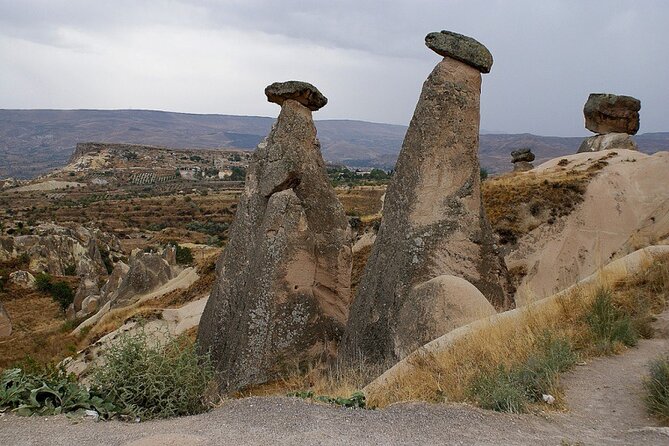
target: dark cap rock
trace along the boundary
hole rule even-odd
[[[467,64],[477,69],[483,73],[489,73],[493,63],[493,58],[489,50],[482,44],[473,38],[449,31],[443,30],[443,31],[429,33],[424,40],[427,46],[441,56],[452,58]]]
[[[264,89],[269,102],[273,102],[282,105],[285,100],[292,99],[297,101],[306,107],[313,111],[318,110],[327,104],[328,100],[316,87],[309,83],[300,81],[288,81],[284,82],[275,82]]]
[[[591,131],[599,134],[620,133],[626,133],[632,135],[636,134],[639,129],[639,112],[641,105],[640,101],[634,97],[621,95],[598,93],[592,93],[589,97],[584,107],[585,123],[586,128]]]
[[[517,150],[511,152],[512,160],[513,163],[522,162],[531,162],[535,160],[535,156],[529,148],[525,148]]]

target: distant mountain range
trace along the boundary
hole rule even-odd
[[[253,150],[271,128],[275,118],[250,116],[189,114],[144,110],[0,110],[0,177],[31,178],[65,165],[78,142],[101,142],[130,143],[178,148],[234,148]],[[350,120],[321,120],[316,123],[324,157],[328,162],[342,164],[352,167],[377,167],[389,169],[394,166],[407,127],[403,126]],[[529,134],[481,134],[480,151],[482,165],[492,172],[511,170],[510,151],[524,147],[531,148],[537,157],[537,162],[576,152],[583,138],[579,137],[548,137]],[[660,150],[669,150],[669,132],[636,135],[635,139],[643,152],[651,153]]]

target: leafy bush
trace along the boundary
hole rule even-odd
[[[53,366],[37,366],[33,364],[23,368],[15,368],[4,370],[0,376],[0,411],[13,410],[19,415],[27,416],[34,415],[55,415],[63,413],[80,413],[86,410],[94,410],[103,418],[108,418],[116,412],[114,405],[104,400],[102,396],[90,391],[85,387],[76,382],[74,375],[68,374],[61,368],[57,368]]]
[[[525,411],[527,404],[541,401],[543,394],[553,393],[557,390],[559,374],[569,369],[576,362],[576,357],[569,343],[566,339],[552,337],[548,334],[544,334],[537,344],[535,353],[528,357],[524,363],[509,367],[502,365],[490,372],[483,372],[473,381],[470,390],[470,394],[482,408],[505,412],[521,413]]]
[[[186,229],[193,231],[199,232],[213,236],[221,235],[229,228],[229,224],[225,223],[221,223],[209,221],[204,222],[200,221],[191,221],[186,225]]]
[[[213,377],[213,368],[208,356],[198,355],[192,342],[179,338],[171,339],[165,342],[150,342],[144,332],[133,335],[123,335],[105,354],[105,364],[93,371],[93,387],[99,393],[103,394],[123,412],[143,419],[160,418],[201,413],[208,409],[204,397]]]
[[[182,265],[188,265],[192,264],[194,260],[191,249],[187,247],[179,246],[181,245],[176,244],[176,260],[177,264]]]
[[[586,319],[591,331],[596,350],[602,353],[609,354],[614,352],[616,345],[621,344],[628,346],[633,346],[637,344],[639,336],[634,326],[632,318],[626,313],[615,307],[612,298],[612,292],[603,288],[598,290],[592,305],[589,311],[586,315]]]
[[[646,393],[645,399],[647,407],[650,413],[662,419],[666,422],[669,422],[669,355],[654,360],[649,366],[649,375],[644,382],[644,386]]]
[[[35,277],[36,281],[35,283],[37,290],[50,294],[55,301],[60,305],[62,310],[65,311],[74,299],[74,292],[67,282],[61,281],[54,282],[52,277],[48,274],[44,273],[40,273]]]
[[[76,274],[76,264],[71,264],[67,266],[66,266],[64,270],[64,275],[67,276],[75,276]]]

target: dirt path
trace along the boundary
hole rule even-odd
[[[656,428],[657,422],[645,414],[641,397],[641,380],[649,360],[669,350],[669,341],[665,339],[642,340],[639,346],[620,355],[595,359],[587,365],[578,367],[563,378],[570,412],[562,413],[549,412],[531,415],[512,415],[485,411],[465,405],[400,404],[376,411],[344,409],[330,406],[310,404],[295,398],[252,398],[230,401],[220,408],[198,416],[135,424],[85,421],[73,425],[66,417],[24,418],[8,415],[0,417],[0,445],[114,445],[137,446],[206,445],[411,445],[419,444],[440,445],[591,445],[598,444],[631,445],[669,445],[669,428]]]

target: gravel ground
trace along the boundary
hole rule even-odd
[[[567,403],[570,410],[564,413],[552,411],[538,414],[514,415],[485,411],[466,405],[432,405],[421,403],[398,404],[382,410],[356,410],[308,403],[296,398],[274,397],[233,400],[206,414],[175,419],[138,423],[84,421],[73,423],[65,417],[25,418],[8,414],[0,417],[0,445],[46,445],[55,446],[114,445],[143,446],[220,445],[515,445],[585,445],[598,444],[631,445],[669,445],[669,428],[658,428],[655,420],[646,416],[640,398],[640,383],[648,360],[669,349],[667,339],[641,341],[638,347],[619,356],[602,358],[580,367],[564,377]]]

